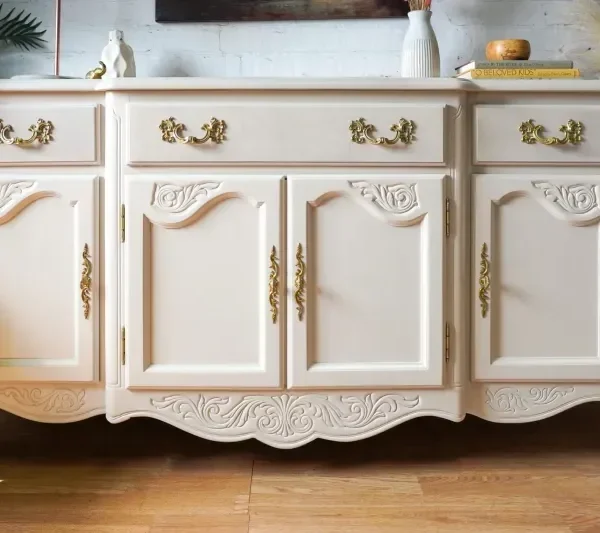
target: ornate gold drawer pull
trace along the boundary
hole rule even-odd
[[[272,322],[276,325],[279,311],[279,266],[277,256],[276,247],[273,246],[270,256],[270,265],[269,288],[269,301],[271,309]]]
[[[296,306],[299,321],[303,320],[305,313],[305,279],[306,267],[303,255],[303,248],[301,244],[298,244],[296,254],[296,268],[294,288],[294,297],[297,307]]]
[[[177,123],[174,116],[162,121],[159,127],[162,133],[162,140],[169,143],[194,144],[204,144],[210,141],[220,145],[226,139],[225,135],[226,125],[224,121],[215,118],[211,118],[209,123],[204,124],[201,129],[205,131],[204,137],[200,138],[193,136],[182,136],[182,133],[186,130],[186,126],[181,123]]]
[[[490,280],[490,264],[488,254],[488,247],[486,243],[483,243],[481,250],[480,274],[479,283],[480,288],[479,293],[479,297],[481,308],[481,313],[483,318],[486,318],[488,313],[490,297],[489,292],[491,283]]]
[[[90,258],[89,247],[87,243],[84,246],[82,257],[83,261],[82,267],[81,283],[80,281],[81,298],[83,306],[84,316],[85,320],[89,319],[91,306],[91,292],[92,280],[91,276],[92,272],[92,264]]]
[[[579,122],[570,119],[567,124],[560,126],[559,131],[564,134],[564,138],[552,137],[543,137],[544,127],[540,125],[535,125],[533,118],[522,123],[519,130],[522,134],[522,142],[526,144],[533,144],[540,143],[547,146],[572,144],[575,145],[580,144],[583,140],[582,134],[584,126]]]
[[[416,126],[414,122],[401,118],[399,122],[391,126],[390,130],[395,133],[395,138],[390,140],[384,137],[374,137],[372,134],[377,130],[373,124],[366,124],[364,117],[351,122],[350,129],[352,136],[352,142],[359,144],[364,144],[367,142],[374,145],[394,145],[400,142],[406,145],[410,144],[416,139],[414,133]]]
[[[36,123],[30,126],[28,130],[32,135],[26,139],[19,137],[10,138],[10,135],[14,130],[11,125],[2,123],[4,122],[0,118],[0,144],[23,146],[34,144],[36,141],[41,144],[47,144],[53,140],[52,134],[54,129],[52,122],[42,119],[38,119]]]

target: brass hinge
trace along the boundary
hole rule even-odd
[[[121,242],[124,243],[125,241],[125,206],[123,203],[121,206],[120,222],[121,224]]]
[[[445,223],[446,233],[446,237],[450,237],[451,215],[451,202],[450,198],[446,198],[446,214]]]
[[[121,337],[121,364],[125,366],[126,356],[126,328],[122,326]]]
[[[445,360],[447,364],[450,360],[450,327],[449,323],[446,323],[445,342]]]

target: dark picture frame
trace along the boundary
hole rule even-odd
[[[297,20],[308,20],[405,17],[408,13],[408,3],[404,0],[156,0],[156,22],[217,22],[240,21]]]

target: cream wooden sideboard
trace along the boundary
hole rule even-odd
[[[272,446],[292,448],[318,438],[346,441],[368,437],[414,417],[432,415],[459,422],[468,412],[497,423],[539,420],[586,401],[600,400],[599,306],[600,140],[600,81],[470,83],[456,80],[258,80],[150,79],[146,80],[19,82],[0,82],[0,408],[43,422],[69,422],[104,413],[112,423],[142,416],[160,419],[201,437],[223,441],[256,438]]]

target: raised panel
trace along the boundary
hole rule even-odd
[[[266,163],[286,162],[359,163],[443,164],[445,160],[444,145],[444,125],[446,105],[389,103],[380,104],[357,102],[349,104],[310,99],[293,102],[286,100],[274,101],[267,104],[240,96],[236,105],[227,105],[220,101],[207,101],[207,96],[202,96],[202,103],[195,97],[180,98],[168,104],[134,102],[128,106],[128,134],[129,164],[134,165],[159,164],[183,164],[227,162]],[[161,122],[171,117],[185,126],[180,135],[203,138],[206,132],[203,127],[213,117],[225,123],[224,139],[222,143],[188,144],[164,141],[159,128]],[[394,139],[396,133],[390,130],[403,119],[414,122],[414,138],[410,144],[377,145],[353,142],[350,124],[361,118],[375,127],[372,136]]]
[[[597,148],[597,140],[600,136],[600,105],[569,105],[476,105],[474,111],[475,142],[474,159],[475,164],[546,164],[550,163],[585,164],[600,162],[600,152]],[[562,126],[567,126],[570,120],[582,123],[582,141],[578,144],[562,144],[546,145],[540,142],[525,143],[522,139],[524,133],[520,132],[521,124],[532,119],[535,126],[542,126],[541,138],[554,137],[565,140],[566,134],[560,130]]]
[[[97,120],[98,110],[97,105],[0,105],[0,166],[8,164],[26,164],[30,165],[45,164],[94,164],[98,162],[97,137]],[[44,143],[36,141],[28,145],[11,144],[4,141],[3,137],[10,139],[20,138],[29,139],[32,135],[31,129],[41,119],[50,124],[49,136]]]
[[[595,177],[551,177],[531,175],[522,177],[475,176],[474,245],[477,278],[474,305],[474,380],[526,380],[533,381],[588,380],[600,378],[599,327],[599,232],[600,210],[598,206],[599,179]]]
[[[17,175],[0,178],[0,249],[5,251],[0,262],[0,381],[74,381],[89,382],[98,379],[97,335],[99,292],[99,258],[96,245],[97,223],[97,180],[92,176],[50,177]]]
[[[130,387],[280,387],[280,316],[273,322],[270,294],[271,255],[274,246],[277,264],[281,269],[280,212],[281,178],[275,177],[258,177],[195,176],[144,176],[127,178],[127,311],[127,351],[128,383]],[[280,295],[277,291],[277,308],[280,313]]]
[[[288,286],[293,287],[288,315],[288,385],[295,387],[337,387],[362,386],[385,387],[408,386],[442,386],[443,380],[445,323],[444,318],[444,176],[401,176],[395,177],[371,175],[356,177],[318,177],[296,176],[291,178],[288,195],[289,253]],[[298,303],[298,286],[303,289]]]

